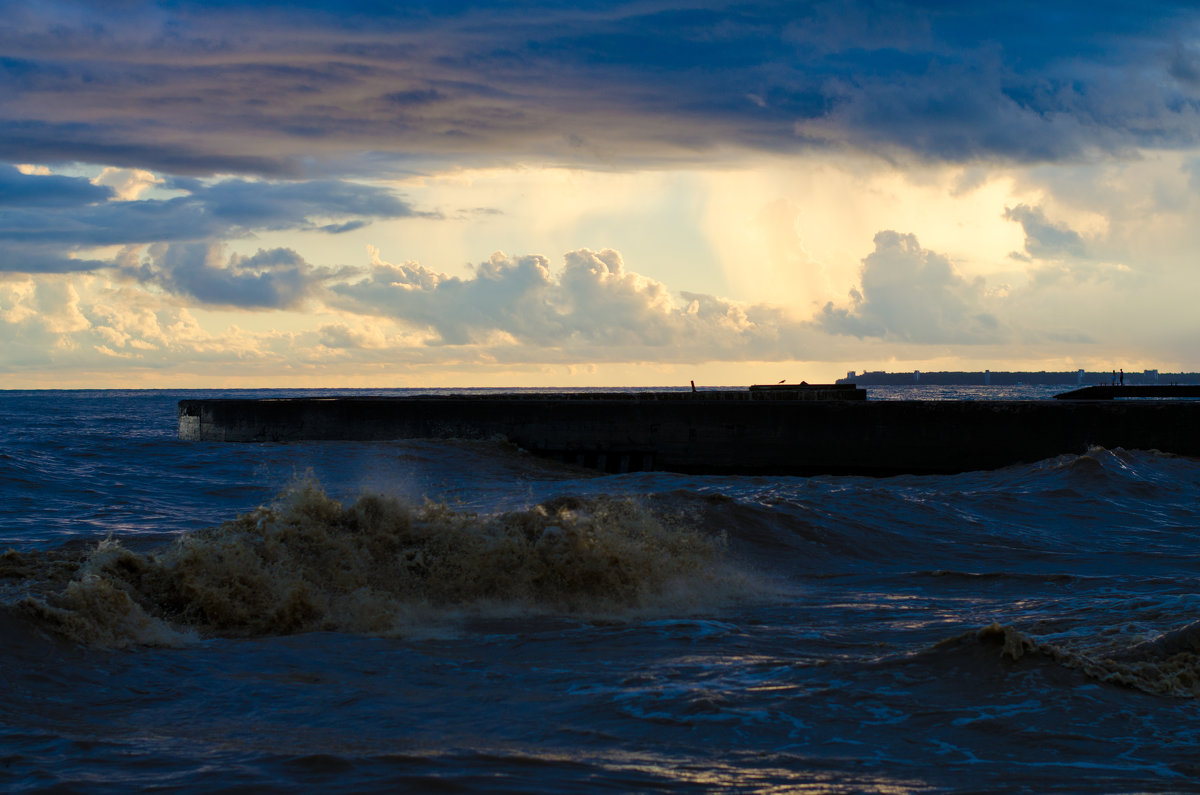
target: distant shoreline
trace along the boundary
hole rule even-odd
[[[1043,371],[1033,372],[984,370],[980,371],[898,372],[872,371],[860,373],[851,370],[846,377],[837,379],[838,384],[855,384],[859,386],[908,386],[915,385],[948,386],[956,385],[973,386],[1051,385],[1082,386],[1113,383],[1114,371]],[[1123,382],[1119,370],[1114,374],[1118,382],[1131,385],[1174,384],[1200,384],[1200,372],[1160,372],[1154,369],[1137,372],[1124,371]]]

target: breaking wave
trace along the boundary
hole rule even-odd
[[[1015,663],[1021,661],[1040,661],[1076,670],[1095,680],[1133,688],[1152,694],[1186,698],[1200,698],[1200,623],[1192,624],[1149,641],[1105,654],[1084,654],[1056,644],[1037,640],[1011,625],[993,624],[942,641],[932,650],[933,654],[971,647],[998,648],[1000,658]]]
[[[632,498],[557,498],[528,509],[489,515],[457,510],[433,501],[418,505],[380,494],[365,494],[345,506],[311,482],[289,489],[278,501],[213,528],[181,535],[164,547],[140,552],[110,538],[83,552],[7,552],[0,560],[0,577],[22,579],[29,593],[16,604],[22,613],[75,641],[104,646],[184,644],[204,636],[265,636],[323,630],[388,635],[469,615],[562,614],[584,617],[617,617],[662,610],[683,611],[712,606],[743,594],[751,579],[724,560],[724,538],[700,531],[684,519],[657,515]]]

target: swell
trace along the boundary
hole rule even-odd
[[[211,529],[183,534],[166,546],[140,552],[110,538],[85,551],[7,552],[0,561],[0,577],[21,581],[28,595],[16,602],[21,611],[37,623],[79,642],[104,646],[183,644],[202,636],[263,636],[322,630],[377,634],[400,634],[470,613],[522,614],[548,612],[585,616],[622,616],[642,611],[695,609],[745,594],[751,580],[725,560],[723,539],[680,518],[658,515],[631,498],[557,498],[524,510],[484,515],[431,502],[418,505],[378,494],[365,494],[345,506],[310,482],[289,490],[280,500]]]
[[[735,539],[748,541],[767,555],[782,547],[797,554],[796,570],[805,572],[899,569],[1008,573],[1017,576],[1110,574],[1124,572],[1148,576],[1175,573],[1194,559],[1193,531],[1200,494],[1200,461],[1157,453],[1094,448],[1086,453],[993,471],[940,476],[886,478],[730,479],[723,491],[732,498],[730,504],[709,506]]]

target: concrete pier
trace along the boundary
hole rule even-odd
[[[1182,399],[1191,400],[1200,399],[1200,385],[1095,385],[1074,390],[1054,396],[1060,400],[1116,400],[1139,399]]]
[[[1177,400],[1095,401],[879,401],[790,397],[773,389],[768,399],[737,392],[510,395],[379,398],[361,397],[269,399],[184,400],[179,403],[179,438],[199,441],[286,442],[304,440],[351,440],[380,441],[417,438],[505,439],[536,454],[612,472],[651,470],[721,474],[932,474],[994,468],[1085,451],[1090,447],[1149,449],[1200,457],[1200,402]]]

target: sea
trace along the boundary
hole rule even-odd
[[[249,444],[187,442],[177,439],[177,402],[183,398],[365,394],[364,390],[210,391],[9,391],[0,394],[0,791],[8,793],[607,792],[779,793],[1200,792],[1200,460],[1143,450],[1097,448],[1002,469],[943,476],[839,477],[692,476],[661,472],[606,474],[532,456],[503,439]],[[1047,399],[1063,387],[879,387],[867,399]]]

